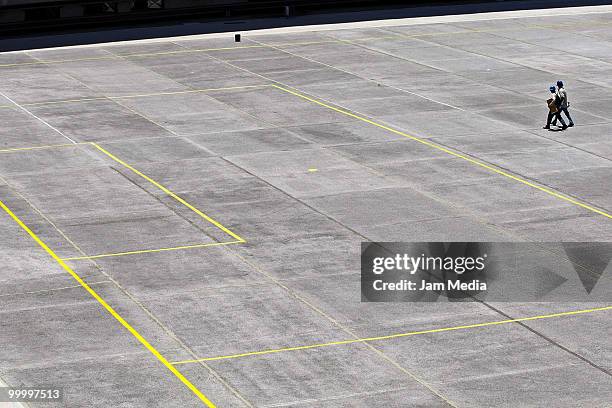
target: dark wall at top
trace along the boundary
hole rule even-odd
[[[138,39],[280,27],[424,16],[541,8],[586,5],[609,4],[609,0],[435,0],[431,1],[365,0],[0,0],[0,51],[4,51]]]

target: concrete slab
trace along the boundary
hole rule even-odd
[[[562,329],[552,321],[524,322],[527,326],[544,334],[554,341],[587,358],[608,371],[611,367],[609,346],[604,339],[609,331],[609,325],[605,316],[595,315],[586,316],[582,319],[570,316]],[[550,313],[558,313],[561,309],[565,310],[602,307],[602,305],[593,303],[535,304],[524,304],[507,303],[495,305],[505,312],[513,316],[524,316],[536,310],[540,311],[545,310]]]
[[[1,140],[0,143],[3,149],[9,149],[71,143],[63,136],[47,126],[44,123],[15,106],[8,107],[0,109],[0,115],[3,125],[0,129]]]
[[[409,401],[418,401],[429,406],[444,406],[445,402],[418,383],[387,362],[382,364],[376,354],[360,345],[353,345],[346,348],[328,349],[317,351],[307,351],[291,354],[282,354],[256,359],[231,360],[212,363],[213,367],[227,373],[232,382],[237,384],[258,406],[285,406],[308,404],[321,399],[326,400],[332,396],[341,397],[367,398],[370,393],[389,390],[396,391],[410,390]],[[268,373],[265,378],[254,373]],[[300,381],[288,380],[299,377]]]
[[[175,135],[186,135],[227,131],[250,130],[265,127],[261,122],[247,113],[243,113],[236,109],[232,109],[208,96],[200,93],[194,94],[183,94],[156,96],[145,98],[138,98],[122,100],[122,104],[137,112],[147,118],[163,126]]]
[[[341,239],[352,235],[336,221],[327,216],[316,211],[304,204],[297,202],[292,198],[280,195],[271,197],[267,195],[259,201],[241,202],[226,204],[221,203],[214,206],[209,212],[225,222],[229,227],[239,228],[240,233],[249,242],[260,242],[264,244],[269,241],[276,242],[292,242],[298,239],[306,240],[315,238],[328,239]],[[190,197],[193,202],[199,202],[198,197]],[[272,256],[266,252],[266,257]]]
[[[182,49],[180,53],[126,57],[133,63],[179,83],[190,89],[204,89],[241,86],[248,86],[264,84],[265,80],[234,67],[230,66],[207,55],[202,51],[186,49]]]
[[[540,128],[546,124],[547,116],[545,101],[539,104],[535,104],[528,106],[518,106],[511,109],[505,108],[497,108],[482,110],[477,113],[488,118],[514,125],[520,129],[536,129]],[[578,112],[574,108],[572,117],[576,122],[580,121],[585,124],[594,124],[607,123],[606,119],[583,112]],[[567,125],[567,120],[564,116],[564,120]],[[542,133],[551,133],[543,131]]]
[[[106,100],[97,100],[74,103],[65,103],[27,107],[30,111],[60,131],[65,135],[77,141],[85,142],[96,141],[114,141],[147,136],[160,137],[173,135],[170,131],[153,122],[148,120],[137,113],[115,102]]]
[[[431,137],[446,137],[477,133],[481,132],[488,133],[505,133],[515,129],[509,124],[496,120],[498,118],[488,118],[483,113],[475,114],[458,110],[437,112],[432,121],[432,114],[428,112],[414,113],[409,116],[403,115],[390,115],[380,116],[380,119],[392,126],[404,130],[413,135],[426,138]],[[504,113],[508,110],[504,108]]]
[[[256,74],[263,75],[267,75],[279,72],[288,72],[286,71],[297,72],[315,69],[320,69],[324,67],[320,64],[301,59],[295,58],[290,56],[282,55],[281,57],[272,59],[262,59],[234,61],[233,64]]]
[[[584,213],[579,209],[565,207],[555,208],[553,213],[550,208],[532,208],[514,212],[497,213],[487,219],[504,229],[512,232],[522,237],[528,237],[534,241],[551,242],[559,241],[559,237],[563,237],[563,241],[575,242],[602,241],[607,242],[609,234],[609,229],[606,225],[599,222],[598,218]]]
[[[351,274],[359,267],[357,259],[359,255],[355,248],[362,239],[358,234],[344,232],[339,229],[335,231],[322,231],[318,233],[303,234],[297,237],[295,233],[285,237],[278,233],[273,236],[257,237],[260,243],[256,245],[248,244],[236,249],[251,259],[256,259],[257,265],[275,278],[287,281],[305,278],[316,281],[320,278],[328,275]]]
[[[318,150],[311,150],[286,153],[263,153],[240,156],[231,156],[229,160],[292,196],[297,198],[317,196],[353,191],[366,190],[383,187],[390,187],[396,184],[372,171],[330,151]]]
[[[23,104],[71,99],[89,98],[99,96],[98,92],[94,91],[78,81],[60,72],[56,67],[52,67],[40,64],[17,67],[3,67],[0,71],[0,76],[1,80],[0,91],[17,103]]]
[[[293,96],[273,88],[265,88],[254,90],[214,91],[209,94],[216,99],[232,107],[243,111],[269,124],[279,126],[289,126],[324,123],[350,122],[351,120],[345,116],[320,106],[314,105],[303,100],[297,99]],[[270,109],[271,103],[274,108]]]
[[[203,135],[191,136],[188,138],[194,143],[204,147],[215,154],[223,156],[265,152],[298,150],[310,148],[312,144],[288,130],[275,128],[270,129],[266,129],[238,132],[216,133]]]
[[[449,106],[418,96],[410,94],[400,96],[381,98],[367,98],[342,102],[342,106],[365,116],[376,117],[387,115],[411,115],[415,113],[432,112],[447,112],[453,109]]]
[[[594,406],[605,406],[599,401],[609,399],[612,391],[606,374],[584,363],[575,357],[567,355],[545,340],[517,326],[505,325],[474,333],[456,331],[436,340],[435,352],[429,348],[431,343],[427,336],[415,336],[401,342],[386,343],[378,346],[391,356],[412,369],[435,386],[457,404],[467,404],[478,406],[506,406],[527,405],[546,400],[549,391],[553,391],[558,405],[572,407],[577,399],[585,401]],[[523,392],[515,393],[508,383],[519,384]],[[589,373],[587,378],[571,380],[578,373]],[[414,354],[415,349],[423,351]],[[424,366],[428,367],[427,371],[422,370]]]
[[[180,160],[196,159],[213,156],[213,153],[199,147],[186,138],[174,137],[162,137],[158,138],[150,137],[107,143],[99,143],[102,147],[117,157],[129,164],[137,166],[142,163],[165,162]]]
[[[385,142],[391,140],[399,140],[390,135],[389,132],[383,129],[373,127],[369,124],[357,122],[337,123],[315,125],[308,125],[285,128],[293,133],[299,135],[300,138],[308,140],[322,146],[346,145],[370,142]]]
[[[134,339],[127,336],[117,336],[117,322],[111,315],[102,310],[97,302],[79,287],[64,290],[21,295],[17,299],[9,297],[0,298],[3,305],[2,341],[7,346],[3,348],[2,369],[6,370],[17,365],[23,368],[40,368],[55,364],[116,355],[142,353],[141,345]],[[127,317],[139,322],[139,330],[161,349],[178,348],[174,341],[134,303],[126,300],[120,290],[112,285],[98,285],[95,289]],[[18,321],[27,321],[29,325],[19,324]],[[23,346],[23,352],[17,352]],[[27,335],[34,332],[35,336]]]
[[[553,172],[539,175],[538,178],[542,179],[545,183],[561,191],[571,191],[575,194],[579,194],[586,199],[604,208],[608,208],[612,202],[612,191],[609,184],[606,180],[609,180],[612,169],[608,166],[596,167],[598,166],[588,167],[585,164],[583,168],[572,168],[557,172]],[[601,187],[596,192],[588,188],[588,185],[597,185]]]
[[[28,51],[27,54],[34,58],[35,61],[42,62],[58,62],[87,59],[108,59],[113,57],[109,53],[100,47],[85,47],[81,48],[65,48],[43,49]]]
[[[510,182],[506,180],[492,179],[474,180],[451,184],[446,183],[427,186],[423,186],[423,189],[436,197],[447,197],[452,195],[454,204],[477,210],[481,215],[510,211],[516,211],[530,209],[534,210],[539,209],[556,211],[564,207],[569,208],[570,204],[559,200],[549,195],[544,195],[525,185]]]
[[[608,160],[588,153],[571,148],[562,147],[560,148],[549,148],[545,157],[541,157],[541,152],[535,150],[516,152],[490,153],[482,153],[480,157],[503,168],[510,168],[515,169],[515,171],[528,177],[534,177],[537,173],[546,172],[573,171],[590,168],[606,167],[610,164]],[[583,182],[589,182],[583,179]]]
[[[139,164],[139,170],[177,194],[193,194],[198,195],[210,204],[202,208],[234,202],[247,202],[262,198],[261,194],[269,193],[270,187],[261,181],[220,157],[210,157],[182,161],[180,166],[176,166],[174,162],[157,162],[153,164]],[[132,181],[136,183],[145,190],[161,199],[168,195],[149,182],[141,178],[134,178],[130,176]]]
[[[452,303],[442,299],[437,303],[420,302],[406,303],[398,302],[391,307],[382,303],[362,303],[360,297],[360,275],[353,273],[324,276],[320,276],[316,281],[308,278],[286,281],[287,284],[319,309],[334,317],[338,323],[348,328],[360,337],[364,338],[440,328],[459,326],[464,324],[481,322],[494,321],[499,317],[495,312],[478,303]],[[377,346],[385,342],[373,342],[372,345]]]
[[[393,141],[371,143],[348,145],[335,146],[329,149],[363,165],[378,165],[400,162],[404,164],[408,162],[439,158],[441,159],[449,157],[445,153],[420,143],[402,137]],[[422,168],[419,163],[414,167]]]
[[[277,286],[263,282],[246,286],[231,286],[219,287],[212,291],[204,291],[185,293],[176,296],[172,295],[145,299],[143,303],[171,330],[179,336],[183,342],[194,350],[201,356],[220,356],[251,351],[289,346],[295,344],[306,344],[330,341],[340,338],[343,332],[326,319]],[[191,309],[191,314],[184,314],[184,307]],[[284,319],[276,319],[277,313],[283,313]]]
[[[2,262],[5,266],[1,275],[0,280],[3,289],[5,285],[10,285],[16,281],[21,282],[58,275],[63,275],[62,269],[51,260],[47,254],[25,235],[20,230],[10,219],[3,217],[0,223],[1,228],[3,232],[2,244],[3,248],[2,255]],[[6,192],[6,188],[2,187],[3,196],[9,196]],[[2,290],[2,294],[11,294],[8,290]],[[27,287],[24,291],[29,291],[33,288]]]
[[[612,120],[612,110],[610,107],[610,99],[605,99],[598,101],[589,101],[579,102],[573,105],[572,107],[581,111],[591,113],[604,118],[608,120],[608,121]]]
[[[128,43],[116,44],[106,47],[99,47],[99,49],[117,56],[130,56],[157,53],[180,53],[185,49],[178,44],[170,42],[143,44],[135,44],[127,42]]]
[[[141,189],[134,188],[133,184],[113,170],[103,167],[97,167],[88,171],[83,169],[60,172],[44,175],[39,173],[12,178],[15,188],[26,196],[44,213],[56,221],[85,220],[95,221],[99,217],[110,217],[135,213],[161,213],[166,208]]]
[[[56,250],[58,255],[64,257],[72,257],[82,255],[73,246],[66,242],[66,237],[52,223],[47,215],[41,213],[39,209],[31,201],[18,191],[12,186],[2,186],[3,201],[11,210],[18,217],[36,234],[50,246]],[[25,266],[23,278],[26,280],[28,275],[27,268],[30,267],[36,270],[40,270],[33,265],[28,265],[27,258],[27,251],[21,254],[24,259],[23,263]],[[20,263],[18,263],[11,266],[19,270]],[[32,273],[31,277],[34,278],[36,275]],[[58,274],[64,275],[60,270]],[[19,232],[18,229],[12,232]]]
[[[379,172],[419,189],[427,190],[427,186],[438,183],[443,184],[455,184],[467,181],[480,182],[484,182],[496,179],[496,175],[482,168],[477,168],[465,161],[450,157],[439,157],[429,158],[425,157],[425,160],[419,160],[417,163],[411,160],[387,162],[383,161],[371,165]],[[452,203],[453,199],[448,202]]]
[[[248,286],[261,284],[261,276],[256,273],[244,263],[235,257],[224,248],[218,247],[210,247],[181,251],[175,251],[164,253],[150,253],[131,256],[102,258],[89,261],[77,261],[94,263],[98,265],[124,288],[139,298],[155,298],[161,296],[181,296],[185,293],[196,292],[208,289],[213,290],[225,287],[241,287],[248,291]],[[227,267],[229,264],[233,265],[228,271]]]
[[[367,191],[352,192],[310,199],[306,201],[321,211],[332,215],[341,222],[354,228],[375,225],[393,224],[397,221],[396,216],[405,221],[414,220],[426,220],[442,218],[451,218],[458,215],[448,208],[428,197],[420,194],[410,188],[402,188],[392,188]],[[374,208],[377,215],[372,217]],[[348,200],[349,206],[345,205]]]
[[[43,367],[12,369],[6,372],[7,380],[14,384],[22,383],[34,386],[53,379],[55,385],[64,388],[65,402],[58,404],[46,403],[47,406],[62,406],[66,404],[81,406],[102,407],[108,403],[118,405],[127,403],[152,405],[161,404],[170,407],[200,407],[203,403],[195,398],[188,389],[168,375],[168,371],[148,355],[141,353],[107,358],[94,358]],[[229,391],[205,369],[199,366],[190,368],[186,372],[198,387],[207,388],[208,395],[223,406],[240,407],[248,406]]]
[[[140,213],[136,215],[132,214],[128,216],[116,216],[107,218],[99,216],[95,221],[81,221],[76,225],[71,225],[67,222],[62,223],[61,227],[71,239],[75,241],[87,255],[95,255],[146,250],[212,243],[215,241],[187,221],[174,214],[167,215]]]
[[[275,72],[268,75],[278,82],[286,86],[298,87],[307,91],[310,87],[315,87],[319,89],[327,90],[329,92],[338,92],[340,87],[352,88],[363,85],[363,81],[361,81],[353,75],[323,66],[322,68],[310,69],[302,71],[289,71]],[[352,92],[359,92],[355,90]]]
[[[168,92],[186,90],[184,86],[170,79],[122,59],[98,59],[60,63],[56,66],[58,70],[76,79],[92,90],[108,96],[113,96],[159,92]],[[132,77],[138,77],[140,81],[133,81]]]
[[[445,218],[417,221],[410,221],[402,222],[391,225],[369,226],[367,230],[367,235],[370,239],[379,241],[390,240],[401,242],[411,242],[418,239],[423,241],[438,242],[443,241],[450,233],[458,242],[477,242],[481,241],[494,242],[505,242],[519,240],[518,236],[507,232],[502,229],[489,224],[487,220],[478,219],[478,217],[473,216],[461,216],[450,218]]]
[[[534,152],[543,149],[557,149],[563,147],[563,145],[548,138],[546,133],[542,134],[538,132],[531,133],[523,131],[513,131],[503,134],[479,134],[440,138],[433,138],[432,140],[443,145],[465,152],[469,152],[473,154],[477,154],[497,152]]]
[[[605,142],[600,144],[583,144],[579,147],[586,151],[608,159],[612,159],[612,143]]]
[[[104,163],[89,154],[92,151],[90,146],[71,144],[67,139],[63,139],[63,144],[57,147],[53,147],[15,151],[11,151],[2,153],[2,162],[0,162],[0,174],[7,176],[32,175],[47,174],[49,178],[54,177],[49,173],[59,173],[78,169],[83,170],[100,168]]]

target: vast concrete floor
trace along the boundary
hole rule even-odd
[[[543,407],[609,407],[612,403],[612,327],[609,310],[365,342],[358,339],[609,306],[601,303],[360,303],[359,242],[368,240],[401,241],[609,241],[612,236],[612,13],[570,15],[370,28],[248,36],[234,44],[233,36],[0,54],[0,199],[5,207],[0,216],[0,377],[8,384],[52,384],[65,387],[67,407],[201,407],[207,398],[218,407]],[[559,78],[566,82],[576,127],[560,133],[542,130],[548,86]],[[24,227],[50,247],[46,252]],[[600,285],[610,283],[610,266]]]

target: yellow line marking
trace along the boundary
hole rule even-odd
[[[419,335],[469,329],[499,325],[520,322],[583,314],[603,311],[612,310],[612,306],[603,307],[542,315],[520,318],[458,326],[401,333],[389,335],[346,340],[315,344],[258,351],[229,355],[173,362],[171,364],[176,365],[201,362],[222,360],[284,352],[351,344],[393,339]]]
[[[390,127],[373,121],[364,117],[357,115],[346,110],[335,107],[295,91],[273,84],[272,86],[283,91],[340,113],[370,124],[420,143],[444,152],[455,157],[459,158],[486,169],[546,193],[550,195],[606,217],[612,219],[612,215],[604,211],[552,190],[541,186],[475,159],[448,149],[435,143],[408,134]]]
[[[22,292],[16,293],[8,293],[0,294],[1,298],[7,297],[22,296],[34,294],[46,293],[65,290],[77,288],[81,288],[81,285],[71,285],[73,286],[57,287],[46,289],[35,291]],[[110,280],[105,280],[103,281],[98,281],[89,283],[89,286],[99,285],[113,282]]]
[[[1,68],[7,67],[28,66],[43,65],[50,64],[63,63],[85,61],[104,60],[110,59],[114,58],[105,56],[103,57],[96,57],[80,58],[60,60],[41,60],[28,62],[14,63],[0,64]]]
[[[113,54],[121,57],[125,58],[132,57],[146,57],[164,55],[182,54],[189,53],[209,52],[214,51],[223,51],[239,49],[260,48],[264,46],[258,45],[251,45],[247,46],[224,47],[216,48],[199,48],[187,49],[172,51],[168,51],[149,53],[122,54]]]
[[[233,244],[244,243],[244,241],[237,241],[219,242],[200,244],[188,245],[173,247],[155,249],[141,250],[128,251],[115,253],[111,253],[88,256],[82,256],[66,258],[62,258],[63,261],[69,261],[91,259],[96,259],[110,257],[115,257],[129,255],[152,253],[171,251],[191,249],[198,248],[229,245]]]
[[[318,169],[316,168],[310,168],[309,167],[308,172],[318,172]]]
[[[0,200],[0,207],[42,248],[92,296],[105,309],[147,349],[152,354],[209,408],[215,408],[215,405],[179,371],[153,346],[134,328],[118,313],[92,288],[44,243],[35,233]]]
[[[42,65],[59,64],[75,62],[100,61],[103,60],[113,60],[121,58],[136,57],[147,57],[169,55],[177,54],[194,53],[216,51],[222,51],[238,49],[259,48],[265,47],[260,45],[253,45],[249,46],[223,47],[220,48],[190,49],[172,51],[168,51],[148,53],[118,54],[114,54],[106,56],[94,57],[89,57],[55,60],[42,60],[17,63],[0,64],[0,68],[16,67],[21,66],[31,66]]]
[[[229,90],[246,89],[259,88],[270,87],[270,84],[261,84],[257,85],[253,85],[235,86],[229,87],[211,88],[188,90],[183,91],[165,92],[145,94],[128,95],[118,96],[111,96],[107,99],[125,99],[129,98],[150,97],[154,96],[175,95],[181,94],[200,93],[219,91]]]
[[[0,153],[6,153],[23,151],[34,150],[50,149],[52,148],[69,147],[82,145],[91,144],[87,142],[88,143],[74,143],[64,144],[48,145],[28,147],[12,148],[4,149],[0,149]]]
[[[88,98],[73,99],[59,100],[51,101],[33,102],[20,105],[23,106],[28,106],[30,107],[43,106],[59,104],[70,103],[80,102],[97,101],[107,100],[107,97],[92,97]]]
[[[117,100],[133,98],[147,97],[198,93],[202,93],[228,90],[249,89],[270,87],[270,84],[261,84],[257,85],[250,85],[227,87],[198,89],[168,92],[163,92],[144,94],[135,94],[115,96],[71,99],[52,101],[45,101],[22,104],[20,105],[26,107],[31,106],[43,106],[68,103],[73,103],[93,101],[112,100]],[[0,105],[0,108],[13,108],[13,105]]]
[[[230,236],[240,243],[245,243],[246,241],[241,237],[195,207],[161,184],[147,176],[141,172],[95,143],[90,143],[95,147],[110,158],[146,180],[158,188],[162,191],[176,200],[210,223]]]

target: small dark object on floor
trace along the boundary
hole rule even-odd
[[[241,35],[239,34],[235,34],[235,42],[240,42],[241,40]]]

